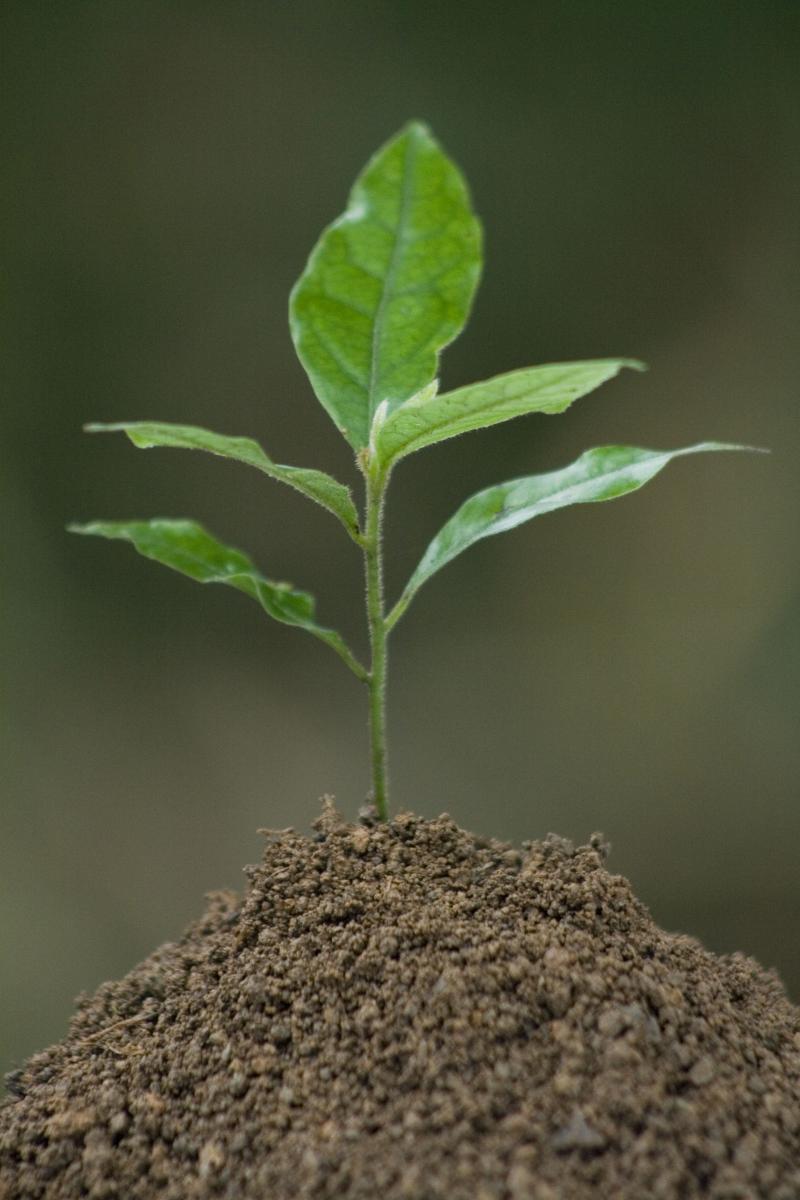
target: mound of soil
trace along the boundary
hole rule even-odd
[[[515,848],[469,835],[444,816],[430,822],[405,813],[385,826],[347,825],[329,804],[310,838],[287,830],[270,836],[245,898],[216,894],[205,917],[122,979],[81,1000],[67,1039],[31,1060],[11,1081],[13,1096],[0,1110],[0,1198],[151,1198],[462,1200],[672,1200],[702,1196],[722,1200],[800,1200],[800,1011],[789,1003],[777,978],[742,956],[714,957],[693,940],[659,930],[624,880],[605,871],[601,839],[577,850],[557,837]]]

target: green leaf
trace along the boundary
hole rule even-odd
[[[68,527],[71,532],[129,541],[142,555],[203,583],[220,583],[236,588],[257,600],[269,615],[282,623],[303,628],[330,645],[361,679],[366,679],[366,671],[356,660],[338,633],[318,625],[314,619],[315,603],[312,594],[294,589],[291,584],[271,581],[263,576],[244,553],[220,543],[199,524],[193,520],[160,518],[141,521],[95,521],[85,524],[73,524]]]
[[[544,513],[575,504],[610,500],[638,489],[655,476],[674,458],[699,452],[729,450],[753,450],[753,447],[713,442],[707,442],[672,451],[657,451],[625,446],[608,446],[587,450],[570,466],[549,473],[524,477],[487,488],[468,499],[433,539],[387,621],[388,628],[394,625],[424,582],[459,554],[480,539],[509,530]]]
[[[358,541],[358,515],[349,489],[322,471],[275,464],[254,439],[222,435],[197,427],[158,422],[142,422],[94,423],[85,426],[86,432],[125,432],[133,444],[139,448],[166,447],[204,450],[219,456],[245,463],[256,468],[272,478],[287,484],[321,505],[336,516],[344,525],[351,537]]]
[[[575,400],[585,395],[616,375],[625,367],[644,370],[643,364],[631,359],[608,359],[552,364],[520,369],[440,395],[423,395],[413,398],[394,410],[376,430],[373,439],[378,460],[384,468],[417,450],[463,433],[492,425],[533,412],[550,414],[563,412]]]
[[[436,376],[439,352],[460,332],[466,320],[481,268],[481,229],[471,209],[466,182],[423,124],[413,121],[371,159],[353,187],[345,213],[323,233],[290,297],[290,325],[297,353],[323,406],[356,451],[367,446],[374,413],[384,403],[390,411],[429,384]]]

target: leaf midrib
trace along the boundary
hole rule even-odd
[[[392,288],[402,245],[405,240],[405,228],[410,202],[411,180],[417,152],[417,139],[411,135],[408,140],[404,161],[402,190],[397,225],[394,235],[394,241],[375,316],[373,327],[369,381],[367,394],[368,416],[367,435],[371,427],[377,404],[375,399],[378,370],[378,353],[382,332],[384,313]]]

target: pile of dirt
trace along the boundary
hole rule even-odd
[[[32,1059],[11,1081],[13,1096],[0,1110],[0,1198],[107,1198],[385,1200],[672,1200],[702,1196],[721,1200],[800,1199],[800,1011],[788,1002],[777,978],[742,956],[715,957],[690,938],[663,933],[623,880],[605,871],[601,839],[577,850],[557,837],[515,848],[469,835],[444,816],[432,821],[405,814],[384,826],[346,825],[328,805],[311,838],[288,830],[271,835],[244,899],[217,894],[204,918],[125,977],[81,1001],[67,1040]]]

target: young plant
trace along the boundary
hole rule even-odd
[[[612,359],[559,363],[521,369],[444,393],[437,390],[439,352],[456,337],[466,322],[482,267],[481,230],[463,178],[423,123],[411,122],[373,156],[356,182],[344,213],[324,231],[290,297],[290,325],[295,347],[319,400],[350,445],[366,486],[363,520],[348,488],[322,471],[276,464],[253,439],[216,434],[197,427],[147,421],[87,425],[87,431],[124,431],[135,446],[198,449],[242,462],[298,490],[333,514],[363,553],[366,577],[366,606],[371,652],[369,667],[362,664],[337,632],[317,623],[313,596],[264,576],[244,553],[222,544],[195,521],[168,519],[101,521],[69,526],[74,532],[130,541],[140,553],[203,583],[223,583],[249,594],[275,620],[302,628],[328,644],[368,688],[371,738],[372,798],[379,818],[386,819],[388,798],[385,702],[389,635],[424,582],[474,542],[566,505],[609,500],[640,488],[674,458],[696,452],[745,448],[711,441],[668,452],[610,445],[589,450],[561,470],[514,479],[480,491],[466,501],[435,536],[399,598],[387,612],[384,603],[382,521],[386,491],[394,468],[406,456],[442,440],[529,413],[559,413],[626,367],[642,369],[636,360]]]

